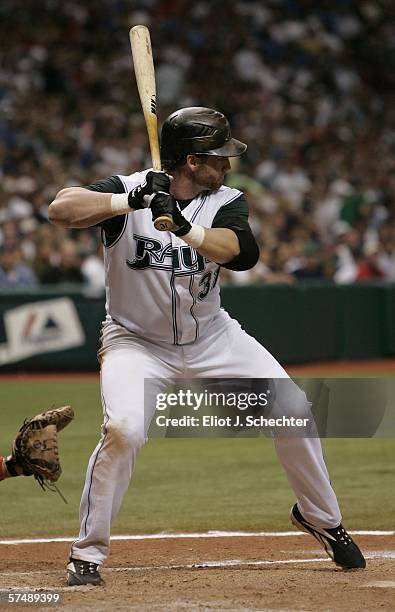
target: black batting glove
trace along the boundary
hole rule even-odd
[[[128,203],[131,208],[138,209],[146,208],[147,205],[144,200],[144,196],[149,196],[158,191],[169,193],[170,187],[170,179],[169,175],[162,171],[149,171],[146,175],[144,183],[134,188],[128,195]]]
[[[167,193],[159,192],[153,196],[150,203],[150,206],[152,213],[153,222],[159,217],[163,215],[169,215],[172,217],[174,225],[174,229],[170,230],[174,234],[179,237],[181,237],[188,233],[192,227],[190,222],[184,217],[174,197]]]

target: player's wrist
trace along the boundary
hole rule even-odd
[[[141,205],[136,201],[133,206],[131,204],[129,200],[129,194],[125,193],[120,194],[112,194],[111,199],[111,211],[116,215],[127,214],[133,212],[133,211],[144,207],[145,206]]]
[[[24,474],[23,467],[18,464],[15,458],[11,455],[4,458],[3,472],[4,478],[14,477],[19,476]]]
[[[188,221],[190,228],[186,227],[187,232],[182,235],[178,234],[182,239],[186,243],[193,248],[198,249],[203,244],[205,237],[205,229],[203,226],[196,224],[190,224]]]

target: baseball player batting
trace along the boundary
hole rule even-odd
[[[49,219],[59,226],[71,228],[101,227],[105,256],[106,284],[106,317],[103,323],[99,353],[101,360],[101,387],[104,419],[101,438],[90,459],[80,506],[80,533],[72,547],[67,572],[69,585],[103,584],[98,568],[108,556],[111,525],[117,514],[134,469],[138,453],[146,441],[149,424],[154,412],[154,401],[150,415],[144,409],[144,378],[156,379],[158,393],[164,378],[288,378],[287,373],[274,357],[221,308],[218,277],[221,266],[237,271],[250,269],[258,260],[259,250],[248,223],[248,206],[243,192],[222,185],[230,166],[228,158],[242,155],[248,147],[232,137],[227,117],[216,110],[200,107],[178,109],[165,120],[161,133],[161,159],[164,172],[145,170],[126,176],[112,176],[83,188],[73,187],[61,190],[49,208]],[[364,568],[365,558],[342,526],[339,505],[331,485],[318,438],[276,437],[273,443],[297,500],[291,512],[291,520],[299,528],[315,536],[335,563],[344,568]],[[156,231],[152,221],[162,215],[171,215],[176,227],[171,231]],[[295,403],[307,402],[305,394],[295,386]]]

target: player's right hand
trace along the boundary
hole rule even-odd
[[[177,202],[173,196],[167,193],[159,192],[149,198],[153,221],[162,216],[169,216],[173,221],[173,227],[169,230],[177,236],[181,237],[190,231],[191,227],[191,223],[183,216]]]
[[[128,205],[135,210],[147,207],[148,205],[144,198],[158,192],[162,192],[169,193],[170,187],[171,177],[163,171],[149,171],[146,176],[144,182],[140,185],[134,188],[128,195]]]

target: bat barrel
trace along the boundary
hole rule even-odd
[[[154,66],[150,33],[147,27],[143,25],[136,25],[130,29],[129,34],[135,74],[140,100],[147,129],[153,170],[157,171],[161,170],[160,152],[156,108],[156,90]],[[154,222],[154,227],[160,231],[167,231],[175,227],[170,214],[158,217]]]

